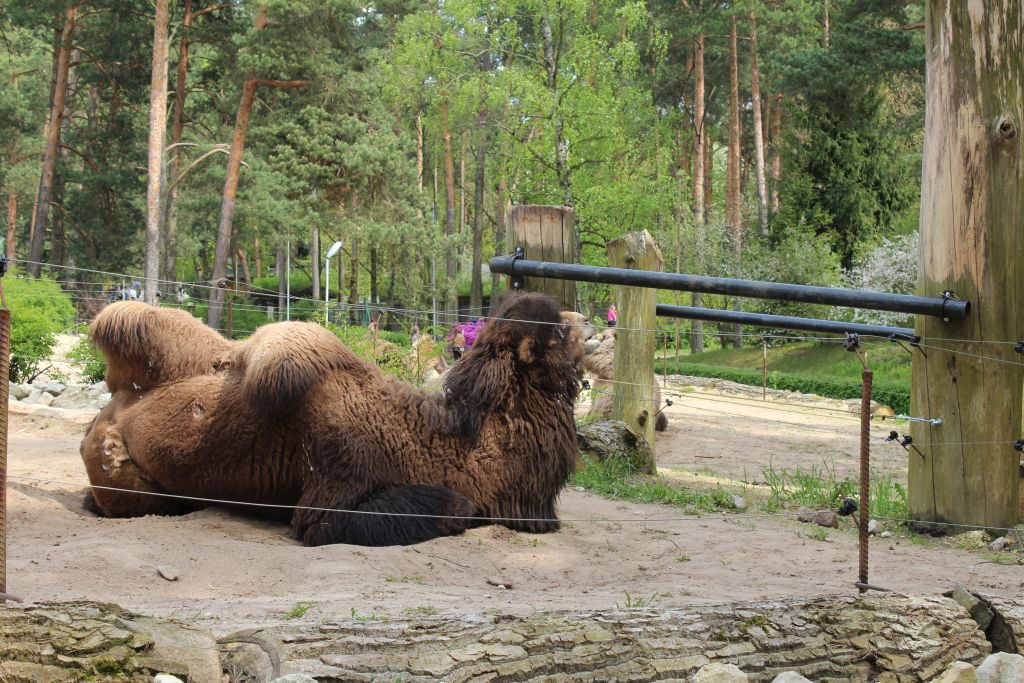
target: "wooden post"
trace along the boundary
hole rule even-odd
[[[613,290],[613,298],[618,310],[615,347],[614,374],[615,379],[611,415],[612,419],[623,420],[634,434],[641,436],[650,444],[651,462],[634,464],[651,474],[656,470],[654,433],[655,415],[660,407],[656,402],[654,363],[657,289],[639,287],[615,286]],[[629,233],[607,244],[609,262],[612,267],[660,271],[663,266],[663,257],[653,237],[646,231]]]
[[[527,259],[563,263],[575,263],[574,233],[575,215],[573,208],[557,206],[519,205],[510,208],[507,215],[507,223],[512,245],[524,247]],[[576,310],[576,283],[573,281],[531,277],[524,279],[524,290],[549,294],[559,300],[564,310]]]
[[[1017,521],[1019,457],[1009,443],[1020,438],[1024,368],[1012,345],[986,343],[1024,339],[1024,276],[1024,235],[1019,226],[1024,210],[1024,179],[1020,127],[1024,118],[1024,102],[1018,76],[1024,71],[1024,52],[1015,38],[1024,32],[1024,10],[1021,0],[977,4],[966,0],[928,0],[926,13],[926,114],[921,212],[919,293],[937,295],[947,289],[973,304],[967,320],[947,322],[919,315],[916,330],[924,342],[913,358],[911,415],[942,420],[942,424],[911,423],[914,446],[909,457],[908,508],[911,519],[988,527],[1013,527]],[[963,528],[938,527],[947,533],[956,533]],[[965,343],[942,339],[977,341]]]
[[[763,400],[766,400],[767,384],[767,362],[768,356],[767,347],[767,343],[766,339],[762,339],[763,353]]]

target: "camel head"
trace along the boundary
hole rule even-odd
[[[554,397],[571,407],[579,392],[580,376],[577,366],[584,353],[586,340],[595,330],[581,315],[569,312],[563,313],[554,299],[544,294],[529,293],[509,296],[479,333],[473,347],[451,368],[444,381],[446,406],[453,416],[457,431],[475,444],[485,418],[498,403],[510,398],[526,385]]]

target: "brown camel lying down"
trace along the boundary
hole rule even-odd
[[[594,397],[588,414],[606,418],[612,407],[612,394],[614,379],[614,351],[615,337],[614,330],[609,330],[593,337],[586,343],[585,354],[581,362],[583,368],[594,375],[593,390]],[[657,375],[652,377],[654,393],[652,410],[655,414],[655,430],[661,432],[667,429],[668,421],[663,409]],[[639,392],[638,388],[629,390]]]
[[[107,382],[113,396],[84,437],[80,450],[92,484],[141,491],[316,509],[245,509],[290,519],[295,536],[308,545],[335,543],[390,545],[416,543],[487,522],[464,517],[489,518],[513,529],[542,533],[558,529],[555,502],[572,470],[577,453],[573,405],[580,388],[577,365],[592,329],[575,313],[561,314],[554,300],[540,294],[511,296],[482,331],[472,349],[446,374],[443,393],[427,393],[389,377],[355,355],[327,330],[311,323],[278,323],[265,326],[244,342],[229,342],[184,312],[131,302],[111,304],[95,318],[90,335],[108,358]],[[170,498],[93,489],[94,506],[101,515],[117,517],[185,513],[203,504]]]

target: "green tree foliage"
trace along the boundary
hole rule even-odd
[[[887,237],[908,233],[916,222],[923,79],[922,32],[903,29],[922,19],[921,4],[862,0],[830,0],[827,40],[822,2],[611,0],[385,1],[242,0],[222,6],[212,0],[194,0],[183,133],[177,197],[178,279],[202,282],[210,279],[227,156],[242,86],[248,77],[261,78],[245,148],[232,230],[230,275],[276,291],[275,252],[290,244],[295,297],[310,297],[310,233],[317,226],[322,251],[339,238],[345,245],[331,269],[345,268],[345,297],[373,295],[392,307],[416,309],[422,325],[434,299],[467,291],[473,282],[473,224],[479,225],[486,259],[508,203],[572,204],[576,211],[580,260],[604,265],[606,242],[630,230],[651,230],[673,270],[678,247],[683,271],[829,284]],[[146,143],[153,11],[144,0],[91,0],[80,7],[59,174],[63,181],[51,207],[64,221],[67,245],[64,265],[118,273],[142,271]],[[17,199],[17,244],[27,243],[47,116],[55,29],[67,0],[24,3],[0,0],[0,130],[0,185]],[[781,176],[767,181],[780,196],[766,240],[757,236],[749,50],[742,46],[756,14],[767,149],[779,155]],[[723,216],[729,89],[729,27],[735,17],[739,34],[743,257],[737,264]],[[693,49],[697,35],[705,36],[706,115],[701,124],[710,142],[707,223],[698,231],[692,213],[694,159]],[[445,236],[444,123],[447,119],[456,170],[456,231]],[[183,6],[172,2],[170,73],[176,74]],[[257,291],[235,305],[260,309],[277,303],[273,292]],[[749,309],[807,314],[811,311],[752,302]],[[607,288],[584,287],[584,299],[599,304]],[[314,314],[320,304],[294,302],[295,314]],[[256,31],[253,20],[262,3],[268,26]],[[478,166],[485,181],[482,196],[473,201]],[[204,306],[209,289],[192,290],[195,306]],[[65,280],[102,280],[103,275],[79,273]],[[449,256],[457,271],[450,284],[445,276]],[[59,253],[48,233],[47,260]],[[302,88],[276,87],[300,79]]]
[[[5,295],[11,312],[11,347],[10,380],[16,382],[29,381],[45,368],[45,363],[56,344],[56,334],[71,329],[75,320],[75,312],[69,296],[61,290],[59,283],[51,279],[30,280],[21,278],[12,272],[4,278]]]

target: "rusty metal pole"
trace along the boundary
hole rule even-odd
[[[862,389],[860,432],[860,440],[861,444],[859,500],[859,576],[858,587],[860,592],[865,593],[868,587],[869,549],[869,536],[868,532],[869,518],[869,495],[870,445],[870,429],[873,374],[865,365],[862,375],[863,380]]]
[[[6,576],[6,559],[7,537],[6,519],[7,501],[7,454],[10,344],[10,333],[11,327],[10,314],[3,291],[2,283],[0,283],[0,300],[2,304],[0,311],[0,401],[2,401],[2,417],[0,417],[0,603],[6,600],[7,587]]]

